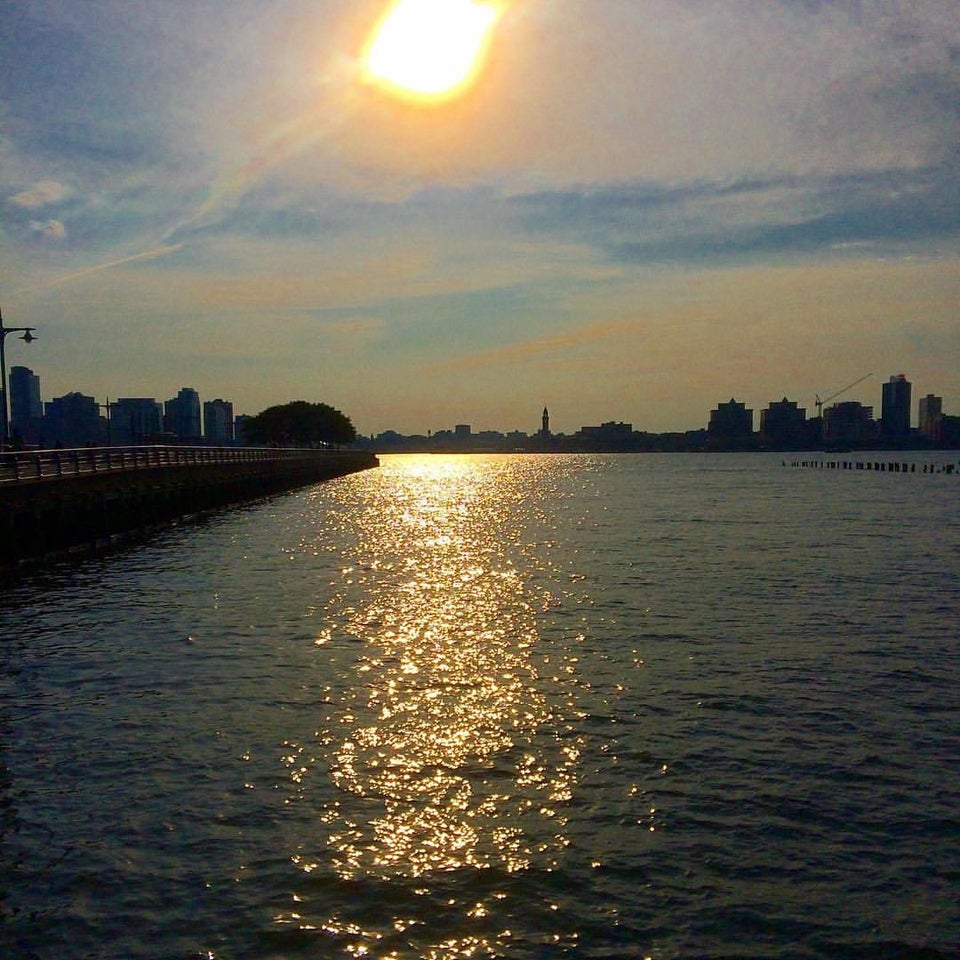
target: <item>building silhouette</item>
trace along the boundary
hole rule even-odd
[[[746,408],[744,403],[737,402],[733,397],[728,403],[721,403],[711,412],[707,430],[709,438],[720,440],[746,439],[752,436],[753,428],[753,411]]]
[[[807,439],[807,425],[806,410],[798,407],[798,403],[784,397],[781,401],[771,402],[765,410],[761,411],[760,422],[760,438],[763,443],[773,445],[791,447],[804,445]]]
[[[166,401],[164,405],[164,429],[180,438],[185,439],[197,440],[202,436],[201,419],[201,405],[199,396],[196,389],[185,387],[180,389],[176,397]]]
[[[31,369],[21,366],[13,366],[9,375],[10,419],[11,435],[29,444],[35,444],[39,442],[44,411],[40,392],[40,379]]]
[[[247,445],[249,441],[247,435],[247,422],[251,419],[251,415],[243,414],[239,414],[235,417],[234,424],[234,442],[239,445]]]
[[[100,414],[100,408],[95,399],[77,392],[73,392],[47,402],[44,406],[45,410],[41,429],[43,445],[50,447],[77,447],[104,443],[107,438],[107,422]]]
[[[585,444],[590,445],[614,447],[628,445],[633,439],[633,423],[617,422],[610,421],[596,426],[585,425],[581,427],[577,435]]]
[[[219,444],[231,444],[234,440],[234,419],[232,403],[218,398],[214,400],[203,402],[203,414],[204,436],[208,441]]]
[[[547,407],[545,406],[542,413],[541,422],[541,428],[539,432],[539,436],[545,438],[549,438],[551,435],[549,423],[549,413]]]
[[[888,382],[882,385],[881,428],[881,438],[888,440],[901,440],[909,437],[911,418],[911,385],[903,373],[889,378]]]
[[[934,444],[941,442],[943,416],[942,409],[942,398],[929,394],[919,400],[919,432],[922,437]]]
[[[845,401],[832,405],[823,412],[823,441],[833,444],[858,444],[874,438],[876,434],[876,423],[873,419],[873,408],[862,404],[858,401]]]
[[[110,405],[110,418],[111,442],[121,445],[141,445],[149,442],[161,433],[162,420],[160,403],[152,398],[119,398]]]

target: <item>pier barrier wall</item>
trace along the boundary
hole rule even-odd
[[[221,460],[207,452],[192,463],[181,451],[174,462],[159,466],[151,465],[164,457],[134,459],[134,466],[0,482],[0,570],[7,571],[51,554],[109,544],[119,538],[144,532],[175,520],[351,474],[378,466],[375,455],[361,451],[271,451],[260,458],[234,459],[227,450]]]

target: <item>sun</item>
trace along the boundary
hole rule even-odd
[[[397,0],[375,30],[364,57],[365,74],[368,80],[406,98],[426,102],[439,102],[460,94],[473,80],[482,61],[492,28],[501,13],[496,4],[477,0]]]

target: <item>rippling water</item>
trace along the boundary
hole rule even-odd
[[[776,457],[684,456],[392,456],[375,470],[189,524],[111,556],[56,567],[7,589],[0,605],[0,955],[13,958],[536,958],[569,957],[946,958],[958,950],[960,857],[957,477],[790,471]]]

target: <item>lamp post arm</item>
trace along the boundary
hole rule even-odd
[[[0,310],[0,392],[2,392],[2,432],[0,432],[0,443],[5,448],[9,446],[10,437],[9,424],[10,420],[9,393],[9,385],[7,381],[5,354],[5,339],[9,333],[23,333],[22,339],[28,344],[37,338],[34,334],[35,327],[4,327],[2,313]]]

